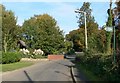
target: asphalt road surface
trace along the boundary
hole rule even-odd
[[[2,81],[72,81],[72,78],[70,72],[70,66],[73,65],[69,60],[57,60],[55,61],[41,61],[36,64],[29,67],[24,68],[10,72],[4,73],[2,75]]]

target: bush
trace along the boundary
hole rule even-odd
[[[2,62],[0,63],[5,64],[11,63],[18,62],[20,61],[22,57],[21,58],[22,54],[21,53],[15,52],[5,52],[7,53],[3,52],[2,53]]]
[[[109,81],[116,81],[114,80],[119,81],[120,81],[120,72],[119,74],[120,67],[118,66],[117,68],[117,66],[113,64],[113,59],[112,55],[110,56],[111,55],[107,56],[106,56],[103,54],[95,55],[91,55],[91,53],[92,52],[88,51],[87,50],[86,55],[82,56],[84,55],[77,55],[76,60],[76,61],[80,62],[80,64],[84,66],[84,67],[90,71],[95,75],[100,78],[106,81],[106,80]]]
[[[24,58],[28,58],[32,57],[32,54],[26,54],[20,53],[23,55],[20,57]]]
[[[66,54],[68,55],[72,55],[75,54],[75,50],[74,49],[70,49]]]
[[[36,54],[38,55],[31,55],[31,57],[35,59],[46,58],[44,55]]]

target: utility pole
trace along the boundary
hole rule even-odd
[[[77,13],[83,13],[84,15],[85,27],[85,48],[87,51],[88,47],[87,37],[87,33],[86,22],[86,12],[82,11],[74,11]]]

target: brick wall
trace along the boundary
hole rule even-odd
[[[51,60],[63,60],[64,59],[64,55],[48,55],[48,59]]]

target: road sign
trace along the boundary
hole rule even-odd
[[[105,27],[105,30],[109,32],[113,32],[113,27]]]

